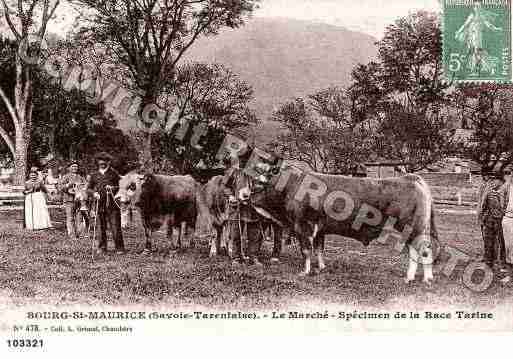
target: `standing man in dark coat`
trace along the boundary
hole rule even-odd
[[[486,181],[480,189],[478,209],[478,219],[481,226],[484,243],[484,256],[483,260],[491,269],[496,265],[500,268],[504,268],[505,260],[505,248],[502,230],[502,220],[504,215],[504,211],[502,207],[501,191],[504,181],[503,165],[502,161],[490,161],[490,163],[483,168],[483,177]]]
[[[107,243],[106,228],[108,222],[113,238],[117,254],[121,254],[125,253],[125,249],[121,229],[121,216],[120,209],[114,199],[114,195],[118,189],[120,176],[111,166],[112,156],[107,153],[103,152],[96,156],[98,170],[92,173],[88,185],[88,189],[98,201],[97,235],[98,253],[105,253],[107,249]]]

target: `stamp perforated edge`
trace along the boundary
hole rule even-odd
[[[445,52],[446,50],[444,34],[445,17],[444,10],[445,12],[445,5],[447,0],[440,0],[441,12],[440,25],[442,48],[441,57],[442,68],[441,72],[443,80],[444,80],[452,84],[465,84],[469,85],[492,84],[513,84],[513,55],[512,40],[513,36],[512,19],[512,0],[506,0],[508,5],[509,11],[509,15],[508,20],[509,24],[509,31],[506,35],[509,43],[510,57],[510,77],[508,80],[500,79],[493,80],[489,79],[452,79],[446,74],[445,57]]]

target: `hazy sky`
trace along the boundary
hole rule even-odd
[[[261,5],[261,9],[257,11],[256,16],[273,17],[287,17],[304,20],[312,20],[346,27],[350,29],[367,33],[377,37],[381,37],[386,26],[393,22],[396,18],[407,15],[410,12],[421,9],[424,9],[437,12],[440,9],[439,0],[262,0]]]
[[[271,17],[286,17],[303,20],[309,20],[341,26],[357,31],[363,32],[379,38],[383,35],[385,27],[399,17],[404,16],[413,11],[424,9],[431,11],[440,11],[439,0],[261,0],[260,7],[254,16]],[[69,29],[71,20],[69,16],[73,13],[66,4],[62,4],[57,14],[61,21],[54,21],[50,26],[51,31],[64,32]]]

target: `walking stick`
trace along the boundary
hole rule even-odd
[[[27,228],[26,223],[26,198],[27,194],[24,195],[23,208],[23,229],[26,229]]]
[[[97,199],[96,201],[94,214],[95,214],[94,222],[93,227],[93,238],[91,242],[92,244],[92,259],[94,262],[95,239],[96,241],[96,229],[98,212],[99,200]]]
[[[32,230],[36,229],[35,228],[34,222],[34,218],[33,211],[34,213],[33,198],[33,191],[31,194],[30,192],[31,209],[31,220]]]

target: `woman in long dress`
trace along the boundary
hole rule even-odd
[[[36,169],[32,168],[29,175],[29,179],[25,184],[25,228],[31,230],[37,230],[51,228],[52,227],[46,202],[45,194],[47,191],[45,186],[42,180],[38,179],[38,174]]]

